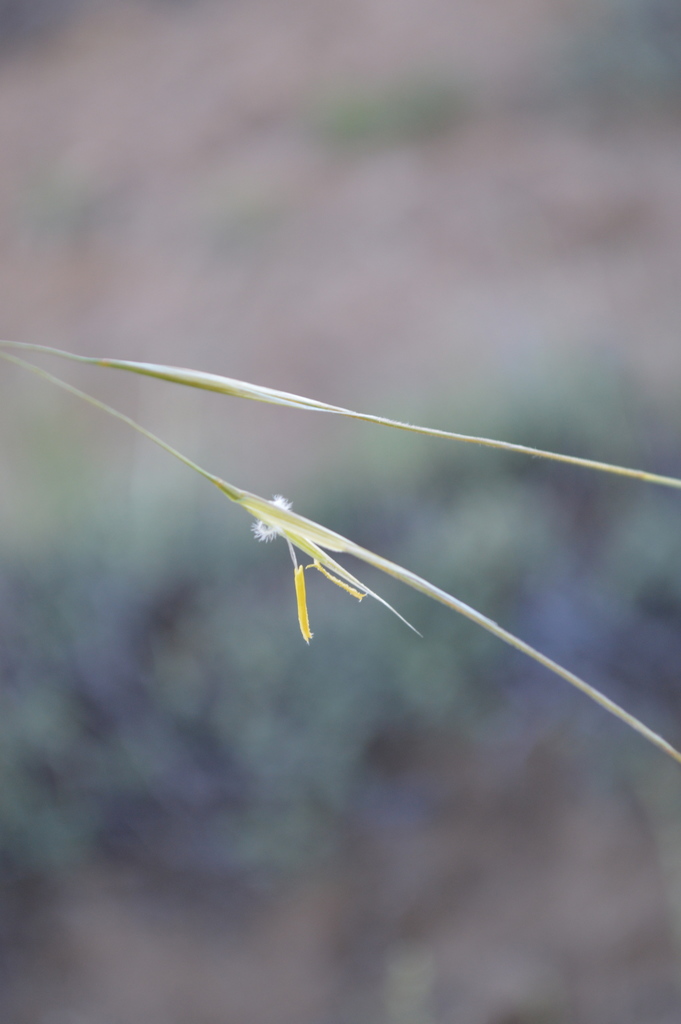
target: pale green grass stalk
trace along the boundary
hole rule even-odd
[[[308,411],[324,412],[428,436],[468,443],[543,458],[672,488],[681,489],[681,479],[586,458],[543,450],[509,442],[414,425],[375,415],[362,413],[286,392],[214,374],[157,364],[83,356],[47,346],[0,340],[0,346],[43,353],[100,367],[122,370],[200,389]]]
[[[32,372],[122,421],[199,473],[219,488],[221,492],[251,515],[271,527],[291,544],[354,587],[384,604],[400,617],[391,606],[352,575],[330,555],[329,551],[349,554],[369,564],[464,616],[568,682],[676,761],[681,764],[681,754],[672,745],[630,713],[579,677],[514,635],[480,612],[410,571],[384,558],[329,529],[273,502],[235,486],[208,472],[127,416],[73,386],[19,358],[0,351],[0,357]]]

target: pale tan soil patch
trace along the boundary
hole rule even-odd
[[[42,340],[83,351],[196,365],[347,404],[386,405],[401,391],[405,417],[435,392],[441,399],[448,379],[484,374],[491,380],[522,369],[549,350],[611,346],[648,379],[667,382],[678,375],[679,267],[681,263],[681,144],[676,126],[660,116],[594,120],[543,100],[555,91],[555,58],[583,13],[577,1],[499,0],[495,3],[364,0],[351,4],[258,0],[251,3],[97,4],[71,27],[5,58],[0,69],[0,272],[3,283],[3,334],[25,340]],[[309,114],[329,96],[390,85],[424,72],[445,75],[470,97],[471,111],[438,138],[354,151],[336,150],[315,133]],[[259,458],[251,483],[265,481],[279,460],[262,448],[272,424],[264,412],[232,411],[211,403],[192,414],[208,440],[245,423],[243,445],[229,458],[236,475]],[[290,465],[309,464],[318,448],[318,432],[290,416],[284,422],[300,452]],[[139,393],[153,426],[165,426],[147,384]],[[335,428],[319,425],[323,442]],[[114,393],[126,383],[102,384]]]

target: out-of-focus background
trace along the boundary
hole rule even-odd
[[[123,426],[4,362],[0,382],[0,1011],[7,1024],[666,1024],[681,1020],[681,776],[670,762],[563,684],[445,611],[362,569],[358,571],[424,633],[421,641],[378,605],[358,604],[319,576],[308,584],[314,643],[306,649],[298,632],[290,562],[284,544],[255,545],[244,515],[201,480]],[[671,0],[0,0],[0,272],[2,336],[90,354],[188,365],[402,419],[681,475],[681,9]],[[681,502],[676,494],[563,466],[389,432],[369,425],[255,404],[43,358],[37,362],[125,411],[228,481],[266,495],[284,493],[304,512],[445,587],[586,677],[676,743],[681,742]]]

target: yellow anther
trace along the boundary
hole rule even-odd
[[[294,576],[297,602],[298,616],[300,628],[303,637],[308,644],[313,635],[310,629],[306,597],[306,587],[305,583],[304,570],[302,565],[297,565]]]
[[[366,596],[365,593],[360,592],[332,574],[318,561],[315,561],[305,568],[316,568],[322,575],[360,601]]]

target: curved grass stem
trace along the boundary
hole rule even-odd
[[[335,532],[290,510],[235,486],[210,473],[129,417],[103,402],[41,369],[15,356],[0,352],[0,357],[33,373],[123,422],[214,484],[231,500],[238,504],[253,517],[273,526],[289,543],[310,556],[331,572],[390,607],[381,597],[367,588],[333,558],[327,552],[340,552],[354,556],[467,618],[569,683],[677,762],[681,764],[681,753],[657,733],[594,687],[475,609],[407,569],[382,557]],[[307,642],[311,637],[306,604],[303,566],[298,566],[294,554],[296,593],[301,630]]]
[[[196,388],[303,410],[328,413],[435,438],[450,440],[546,459],[670,488],[681,489],[681,478],[674,477],[582,457],[549,451],[509,442],[410,424],[371,414],[362,413],[293,394],[210,373],[156,364],[82,356],[55,348],[29,343],[0,341],[0,347],[11,348],[47,354],[100,367],[122,370]]]

